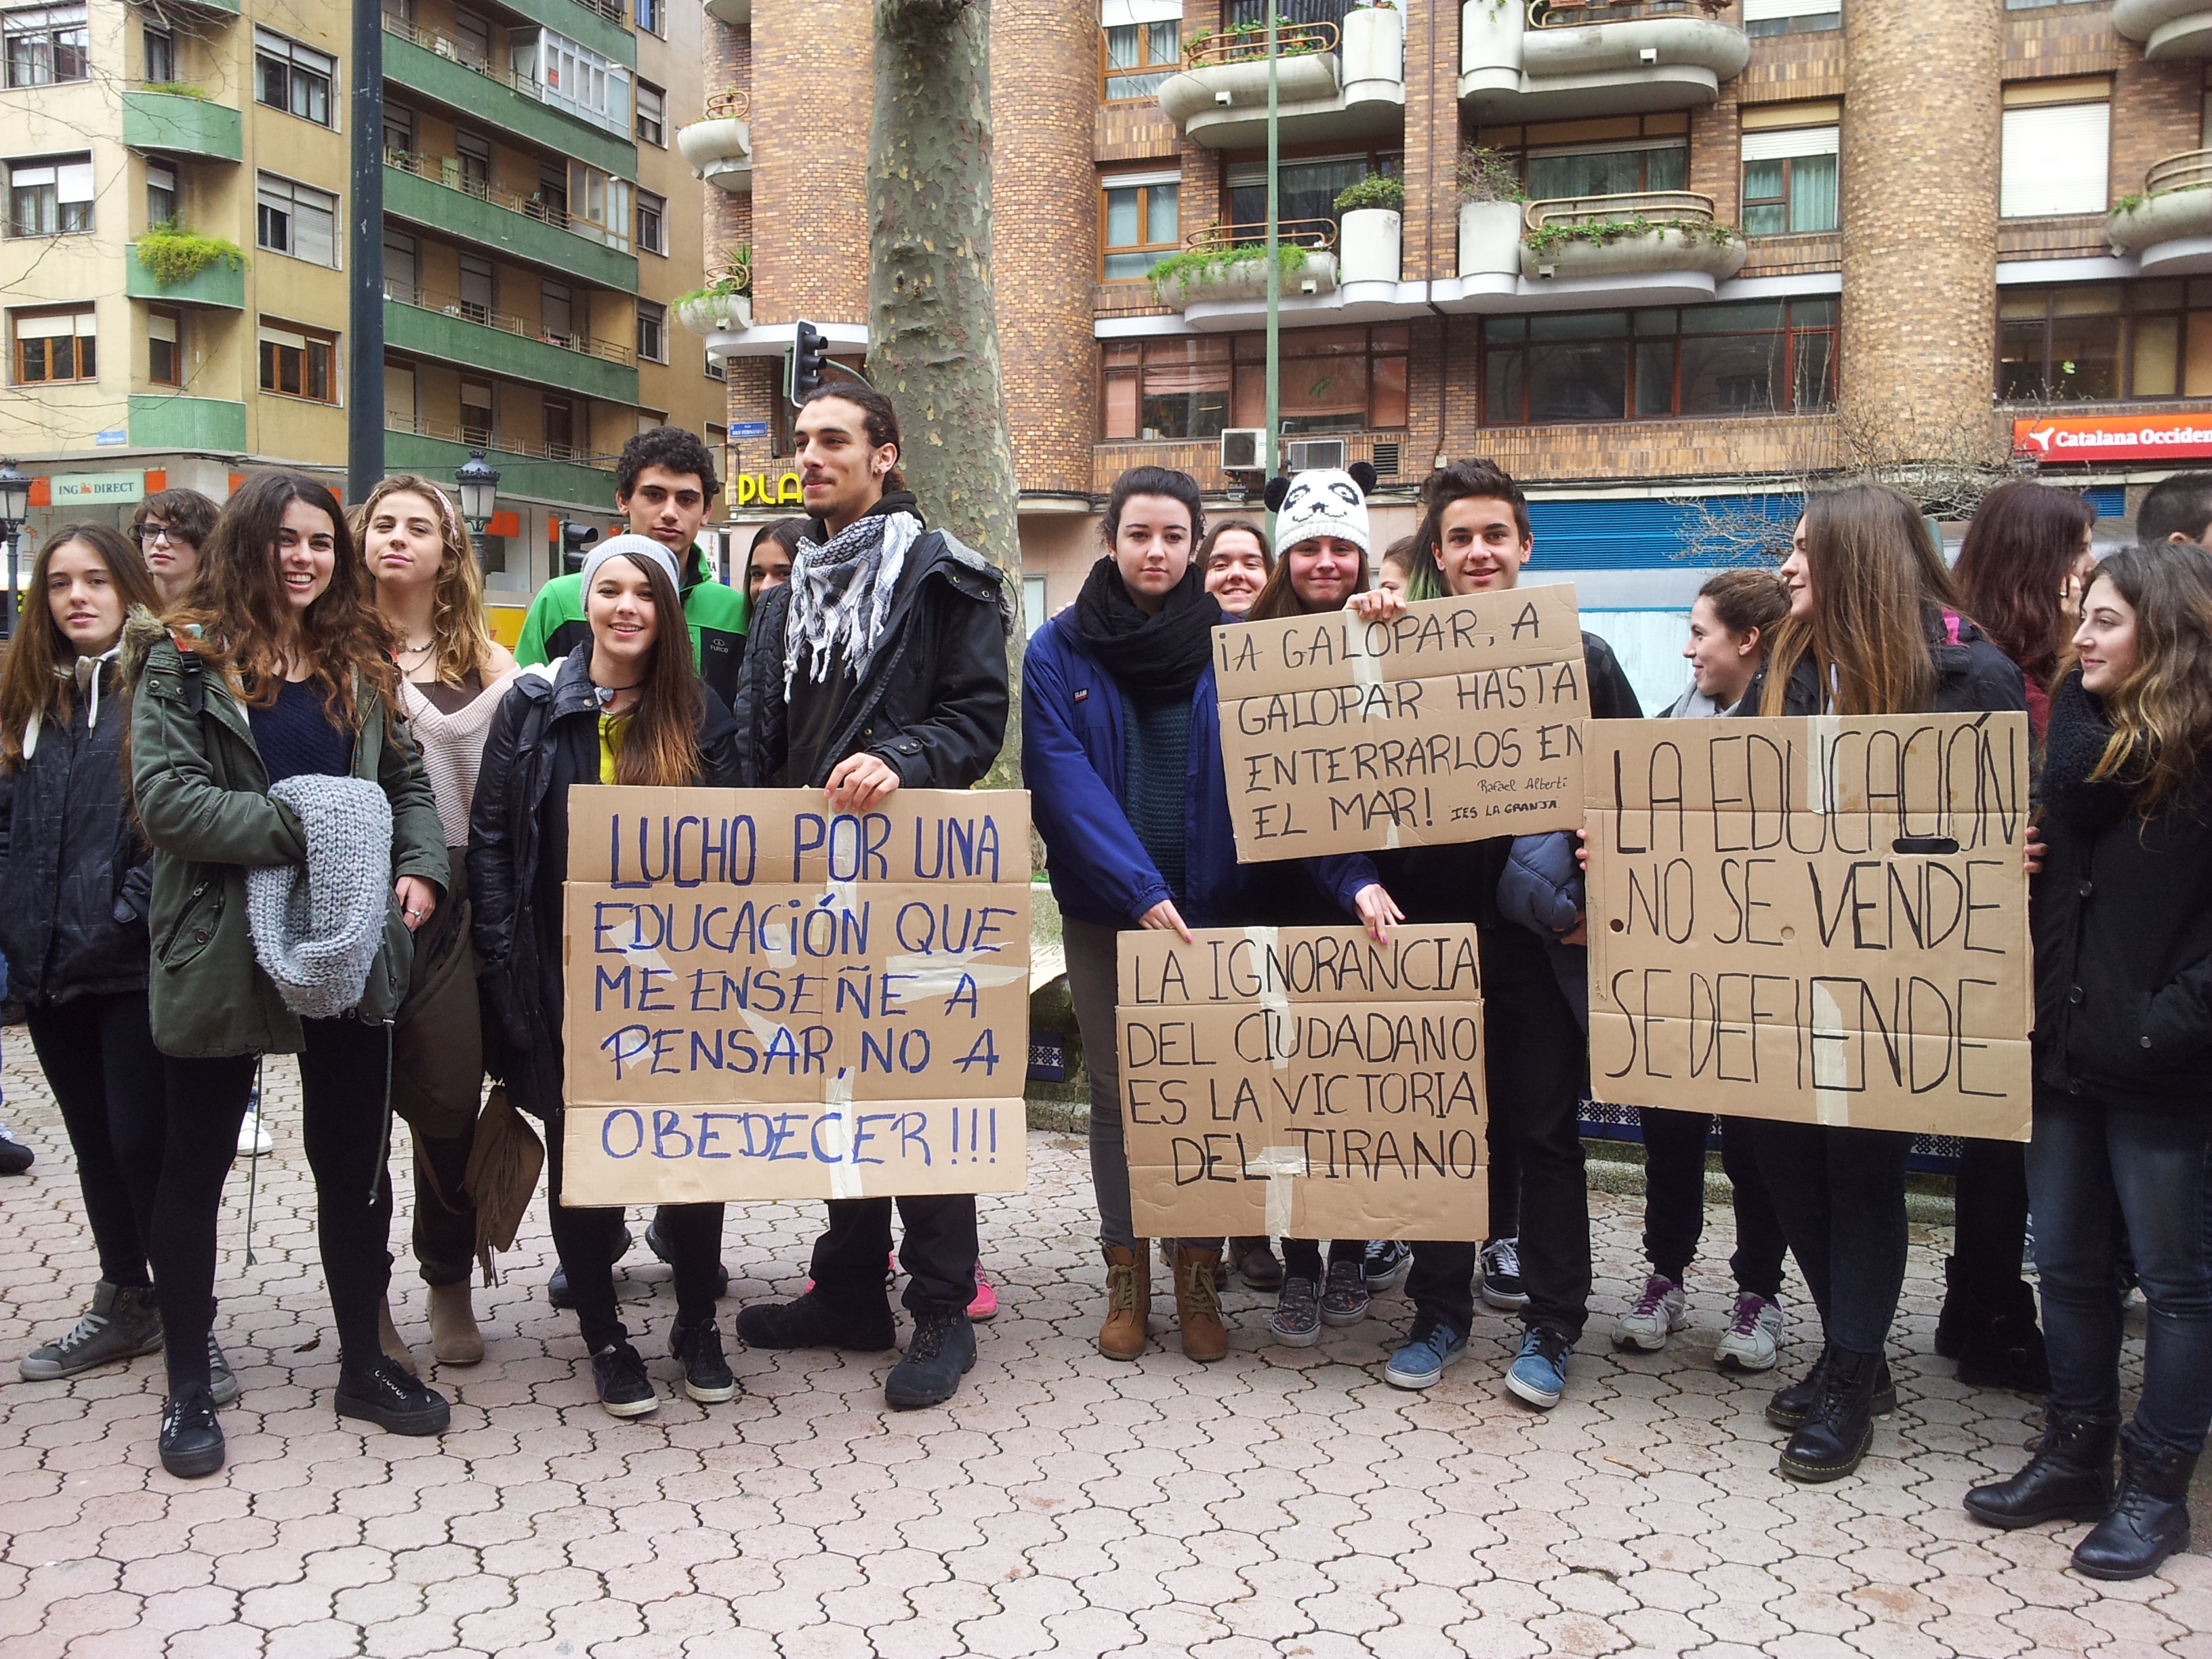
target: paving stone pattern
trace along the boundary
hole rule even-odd
[[[1067,1137],[1036,1136],[1030,1191],[985,1202],[985,1255],[1004,1306],[958,1398],[945,1410],[894,1415],[880,1401],[888,1357],[732,1352],[744,1391],[732,1405],[702,1408],[676,1395],[651,1419],[617,1423],[598,1409],[574,1325],[543,1299],[551,1255],[541,1206],[479,1307],[490,1345],[483,1364],[436,1374],[455,1411],[443,1441],[398,1439],[337,1421],[331,1405],[336,1368],[289,1063],[270,1067],[277,1151],[262,1164],[249,1266],[243,1160],[223,1213],[219,1331],[244,1383],[222,1474],[190,1484],[164,1475],[154,1453],[161,1376],[155,1358],[64,1383],[15,1381],[15,1358],[68,1326],[96,1273],[64,1135],[18,1030],[5,1035],[7,1117],[39,1152],[37,1170],[0,1188],[0,1654],[297,1659],[342,1655],[887,1656],[1158,1653],[1218,1656],[1668,1652],[1740,1656],[2212,1654],[2212,1563],[2191,1554],[2139,1584],[2097,1586],[2060,1571],[2081,1528],[1991,1534],[1957,1507],[1966,1484],[2017,1467],[2035,1408],[2023,1398],[1963,1390],[1929,1353],[1942,1234],[1917,1235],[1899,1343],[1901,1404],[1858,1479],[1809,1491],[1781,1481],[1761,1384],[1718,1375],[1710,1358],[1726,1304],[1727,1212],[1710,1212],[1706,1264],[1692,1273],[1694,1328],[1662,1356],[1607,1352],[1609,1321],[1638,1271],[1637,1200],[1596,1194],[1600,1312],[1556,1411],[1524,1411],[1499,1388],[1508,1328],[1484,1314],[1468,1358],[1425,1396],[1389,1389],[1376,1370],[1409,1311],[1393,1294],[1370,1321],[1301,1352],[1265,1346],[1266,1301],[1238,1290],[1231,1357],[1202,1369],[1167,1348],[1118,1365],[1091,1346],[1102,1302],[1083,1147]],[[818,1218],[808,1206],[733,1208],[725,1235],[732,1301],[797,1292]],[[624,1310],[665,1395],[674,1389],[667,1273],[640,1248],[628,1265]],[[421,1287],[407,1267],[394,1277],[401,1326],[428,1360]],[[1809,1364],[1815,1337],[1799,1318],[1788,1363]]]

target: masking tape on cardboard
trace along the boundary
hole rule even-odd
[[[1248,1161],[1247,1170],[1267,1176],[1266,1226],[1267,1236],[1279,1238],[1291,1235],[1295,1182],[1308,1173],[1306,1155],[1301,1148],[1287,1146],[1267,1146]]]
[[[832,1199],[855,1199],[864,1196],[864,1183],[858,1166],[851,1160],[854,1131],[852,1109],[854,1086],[849,1072],[842,1068],[824,1085],[824,1103],[828,1115],[840,1125],[841,1159],[828,1165]]]
[[[1828,788],[1830,761],[1841,734],[1843,719],[1837,714],[1811,716],[1808,720],[1809,732],[1806,766],[1804,811],[1816,814],[1826,813],[1831,807]]]
[[[1843,1055],[1831,1046],[1848,1036],[1841,1012],[1835,998],[1826,984],[1816,980],[1813,985],[1813,1081],[1817,1121],[1826,1127],[1849,1127],[1850,1092],[1837,1085],[1848,1079],[1833,1075],[1843,1065]]]
[[[1261,965],[1261,985],[1256,998],[1269,1016],[1285,1019],[1289,1014],[1288,994],[1268,981],[1265,965],[1271,953],[1278,949],[1279,930],[1270,926],[1243,928],[1243,935]],[[1289,1056],[1273,1053],[1276,1046],[1271,1039],[1268,1044],[1272,1065],[1279,1071],[1289,1066]]]

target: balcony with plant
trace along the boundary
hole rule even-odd
[[[1461,101],[1479,121],[1504,123],[1620,115],[1704,106],[1716,102],[1721,84],[1741,73],[1749,58],[1748,38],[1741,24],[1726,20],[1728,0],[1463,0],[1461,9]]]
[[[2158,61],[2212,58],[2212,0],[2114,0],[2110,18],[2114,33],[2141,45],[2145,59]]]
[[[1652,191],[1574,199],[1528,201],[1522,209],[1520,264],[1522,278],[1530,283],[1610,281],[1632,290],[1647,279],[1690,272],[1704,277],[1707,286],[1735,275],[1747,258],[1747,245],[1737,228],[1717,220],[1713,198],[1691,191]]]
[[[1187,320],[1199,327],[1247,326],[1255,304],[1265,301],[1268,277],[1264,223],[1216,224],[1191,234],[1183,250],[1155,265],[1150,277],[1159,303],[1184,311]],[[1283,220],[1279,225],[1276,258],[1279,296],[1285,306],[1310,307],[1313,301],[1336,295],[1339,285],[1336,224],[1326,218]]]
[[[173,219],[153,224],[128,251],[125,290],[130,298],[240,311],[245,304],[244,281],[246,254],[237,245],[225,239],[198,234]]]
[[[752,280],[750,245],[741,245],[714,281],[702,288],[682,295],[672,304],[678,321],[691,332],[703,336],[743,331],[752,326]]]
[[[2212,150],[2199,149],[2164,158],[2147,170],[2142,191],[2121,198],[2106,218],[2106,238],[2117,251],[2137,256],[2139,275],[2173,276],[2212,271]]]
[[[1342,23],[1293,21],[1279,16],[1274,61],[1280,137],[1288,143],[1393,133],[1403,128],[1405,17],[1394,3],[1356,5],[1345,12]],[[1250,148],[1264,143],[1270,65],[1264,21],[1246,21],[1222,30],[1201,28],[1185,43],[1183,70],[1163,81],[1158,94],[1161,110],[1192,142],[1216,149]]]
[[[122,93],[123,139],[127,147],[144,152],[198,159],[237,162],[243,157],[243,118],[240,111],[215,99],[198,85],[173,82],[151,82],[126,88]]]
[[[1372,173],[1335,196],[1333,204],[1340,216],[1338,228],[1339,279],[1345,285],[1370,283],[1398,283],[1402,270],[1402,219],[1406,194],[1402,179],[1391,173]]]
[[[1468,143],[1457,157],[1457,276],[1516,279],[1520,273],[1525,193],[1518,168],[1504,153],[1492,148]]]
[[[678,148],[696,176],[725,191],[744,194],[751,190],[753,162],[750,138],[748,94],[732,88],[708,97],[702,119],[680,127],[677,135]]]

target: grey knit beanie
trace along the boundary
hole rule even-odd
[[[289,1010],[304,1018],[333,1018],[358,1006],[380,945],[392,894],[392,811],[382,787],[367,780],[302,773],[274,784],[269,794],[299,817],[307,852],[306,864],[249,868],[246,873],[248,920],[258,960]]]

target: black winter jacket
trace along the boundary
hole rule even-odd
[[[1950,641],[1948,616],[1939,606],[1924,607],[1923,623],[1939,682],[1928,708],[1899,713],[1940,714],[2027,711],[2025,684],[2019,666],[1984,637],[1971,619],[1958,618],[1956,644]],[[1785,700],[1785,715],[1801,717],[1822,713],[1817,669],[1808,653],[1796,665]],[[1769,669],[1763,664],[1753,678],[1742,700],[1729,713],[1734,717],[1758,717]]]
[[[2102,812],[2051,804],[2041,816],[2047,851],[2032,890],[2031,914],[2036,978],[2035,1069],[2041,1085],[2129,1103],[2212,1104],[2212,777],[2201,774],[2196,787],[2145,820],[2127,805],[2118,786],[2094,791],[2112,796]],[[2054,757],[2063,744],[2069,708],[2097,702],[2080,690],[2076,670],[2054,695],[2051,728]]]
[[[1012,621],[1000,571],[939,532],[928,532],[914,545],[884,625],[884,639],[846,706],[842,723],[823,750],[809,787],[822,787],[836,763],[855,753],[872,753],[896,771],[904,788],[965,789],[985,775],[1003,747],[1010,708],[1007,641]],[[739,733],[740,778],[745,787],[767,787],[783,769],[788,750],[787,707],[784,694],[784,645],[792,587],[786,584],[769,592],[750,631],[735,713]]]
[[[568,861],[568,789],[599,781],[599,710],[588,676],[589,651],[577,651],[550,665],[524,670],[505,696],[488,735],[472,809],[466,866],[485,1018],[485,1071],[505,1083],[514,1104],[550,1123],[562,1106],[562,892]],[[697,738],[705,760],[698,784],[726,787],[736,783],[736,728],[726,704],[702,683],[704,709]]]
[[[1505,834],[1474,842],[1429,845],[1371,854],[1390,895],[1413,923],[1471,923],[1492,928],[1500,925],[1497,891],[1515,836]],[[1633,689],[1607,641],[1584,631],[1583,640],[1592,719],[1639,719],[1643,713]]]
[[[7,958],[9,995],[33,1006],[63,1002],[77,996],[143,991],[149,984],[148,910],[151,887],[151,851],[135,831],[127,807],[120,747],[131,715],[127,697],[117,694],[117,669],[103,665],[103,695],[96,726],[90,723],[88,700],[74,696],[69,722],[45,721],[31,758],[13,774],[0,775],[0,955]]]

